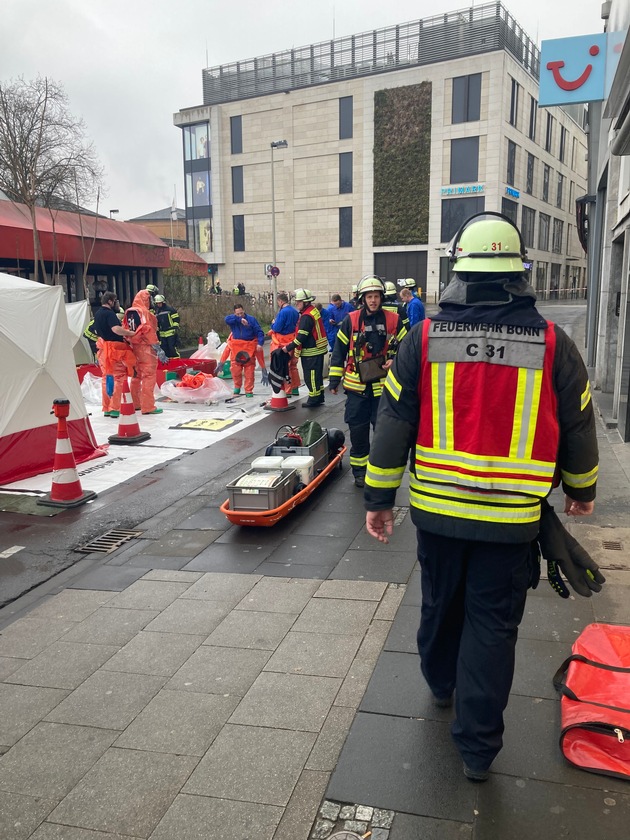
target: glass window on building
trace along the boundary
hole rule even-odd
[[[516,145],[512,140],[508,140],[507,166],[506,181],[509,185],[514,186],[515,184],[516,156]]]
[[[481,73],[464,76],[456,77],[452,79],[452,123],[455,124],[480,120]]]
[[[571,163],[570,165],[572,170],[575,170],[576,159],[577,155],[577,146],[578,142],[575,136],[572,141],[571,159]]]
[[[550,113],[547,113],[546,121],[545,144],[545,151],[550,152],[552,151],[553,135],[553,118]]]
[[[236,215],[232,217],[233,219],[233,230],[234,252],[241,252],[245,251],[245,234],[244,215]]]
[[[559,155],[558,155],[560,162],[565,162],[566,149],[567,141],[567,137],[568,133],[565,127],[561,126],[560,129]]]
[[[243,203],[244,199],[243,184],[243,166],[236,166],[231,168],[232,180],[232,203]]]
[[[563,196],[564,176],[558,172],[557,190],[556,199],[556,207],[562,209]]]
[[[567,223],[567,227],[566,250],[566,254],[568,257],[571,253],[572,226],[572,225]]]
[[[346,194],[353,192],[353,152],[339,153],[339,194]]]
[[[514,79],[511,79],[511,90],[510,113],[509,121],[512,126],[517,127],[518,121],[519,92],[520,86]]]
[[[208,171],[192,172],[192,205],[195,207],[205,207],[211,203],[210,188],[210,179]]]
[[[550,216],[541,212],[539,215],[539,224],[538,247],[539,250],[548,251],[549,249]]]
[[[533,248],[535,240],[534,238],[535,232],[535,221],[536,211],[533,209],[523,205],[522,208],[521,232],[525,246],[528,248]]]
[[[543,262],[543,263],[538,262],[536,266],[536,292],[539,294],[544,294],[546,291],[547,278],[548,264]]]
[[[183,138],[184,152],[184,160],[189,161],[193,159],[192,144],[191,137],[194,129],[190,126],[184,126],[182,134]]]
[[[550,288],[550,298],[555,299],[559,298],[559,292],[561,269],[560,264],[556,263],[551,263]]]
[[[339,98],[339,139],[351,139],[353,136],[353,96],[347,96]]]
[[[554,218],[553,223],[553,228],[552,249],[553,253],[562,254],[563,238],[564,221]]]
[[[535,157],[532,153],[528,153],[527,161],[526,184],[525,192],[528,194],[533,195],[533,189],[535,174]]]
[[[210,156],[208,124],[204,123],[192,127],[191,131],[192,155],[192,159],[206,159]]]
[[[443,199],[441,203],[441,242],[445,243],[450,241],[465,221],[471,216],[476,213],[485,211],[485,199],[482,195],[474,197]]]
[[[549,199],[549,192],[550,172],[550,168],[547,164],[543,164],[543,177],[542,200],[548,203]]]
[[[537,117],[538,104],[536,99],[530,95],[530,107],[528,131],[528,135],[529,139],[535,141],[536,137]]]
[[[476,181],[478,177],[479,149],[479,137],[468,137],[451,140],[450,183],[466,183]]]
[[[242,119],[241,115],[230,117],[231,143],[231,154],[241,154],[243,150],[242,139]]]
[[[506,216],[516,225],[518,224],[517,218],[518,216],[518,203],[506,198],[502,198],[502,203],[501,212]]]
[[[570,181],[569,184],[569,201],[568,208],[570,213],[574,213],[574,194],[575,186],[574,182]]]
[[[352,247],[353,226],[352,221],[353,223],[353,207],[339,207],[339,247]]]

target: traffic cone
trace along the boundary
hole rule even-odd
[[[76,464],[68,431],[66,419],[69,415],[70,409],[70,401],[63,399],[53,401],[53,412],[57,418],[57,436],[53,468],[52,486],[50,494],[37,499],[37,504],[63,508],[70,508],[77,507],[96,497],[96,493],[92,491],[83,492],[76,468]]]
[[[147,432],[141,432],[138,423],[131,395],[127,375],[123,379],[119,425],[117,434],[109,436],[108,439],[111,444],[136,444],[144,441],[150,439],[151,435]]]
[[[204,343],[203,336],[200,336],[198,340],[198,351],[202,350],[204,347]]]
[[[264,410],[281,412],[294,409],[297,406],[288,404],[287,396],[285,391],[281,391],[280,393],[274,393],[270,402],[265,403]]]

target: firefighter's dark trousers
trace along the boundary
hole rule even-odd
[[[324,359],[325,353],[312,356],[300,355],[305,384],[308,388],[309,395],[308,402],[324,402],[324,390],[323,377]]]
[[[513,679],[515,651],[519,625],[523,615],[529,579],[529,543],[508,544],[459,540],[418,530],[418,557],[421,568],[422,597],[421,622],[417,637],[422,672],[433,694],[440,699],[450,696],[454,689],[456,717],[452,725],[452,737],[465,763],[474,770],[486,770],[502,747],[503,717]]]
[[[380,397],[375,397],[370,386],[363,394],[346,391],[347,398],[345,407],[344,420],[349,429],[351,445],[350,452],[350,465],[354,476],[365,476],[368,462],[370,447],[370,426],[374,429]]]

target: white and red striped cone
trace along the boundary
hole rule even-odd
[[[265,403],[263,410],[281,412],[294,409],[297,406],[288,404],[287,396],[285,391],[281,391],[280,393],[274,393],[270,402]]]
[[[128,445],[137,444],[150,439],[151,435],[147,432],[141,432],[136,416],[132,398],[129,387],[128,378],[125,376],[123,380],[123,386],[122,390],[118,433],[114,435],[109,436],[108,439],[111,444],[121,444]]]
[[[53,467],[52,485],[51,492],[45,496],[37,499],[37,504],[63,508],[71,508],[79,506],[96,497],[96,493],[92,491],[83,492],[77,470],[71,442],[69,437],[66,419],[69,415],[70,405],[68,400],[55,400],[53,404],[53,412],[57,418],[57,436]]]

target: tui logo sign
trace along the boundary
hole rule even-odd
[[[619,35],[624,33],[598,34],[543,41],[541,47],[541,58],[539,104],[543,107],[547,106],[597,101],[606,99],[619,58]]]

